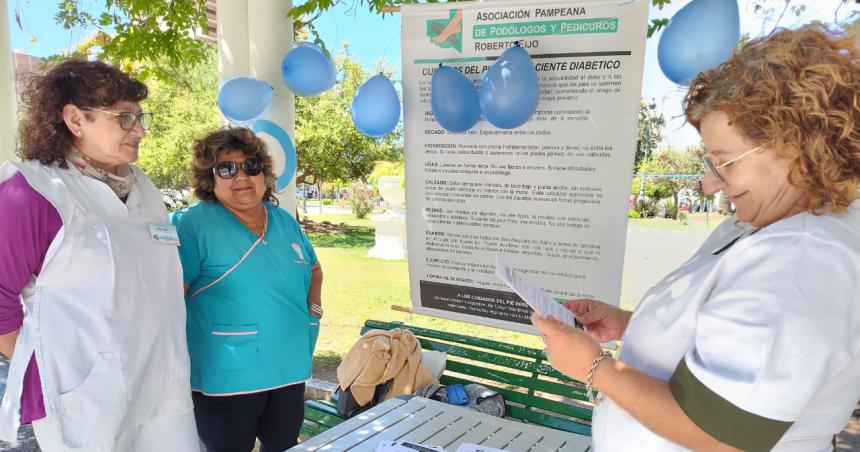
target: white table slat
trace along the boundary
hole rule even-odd
[[[527,432],[523,432],[523,433],[506,446],[505,448],[512,451],[526,451],[530,450],[537,444],[542,440],[542,436]]]
[[[331,451],[348,450],[348,446],[335,444],[337,440],[352,434],[356,430],[358,430],[365,425],[406,404],[406,401],[395,398],[371,408],[347,421],[337,425],[318,435],[290,449],[291,450],[312,452],[317,450],[324,446],[330,446],[325,448],[326,452]]]
[[[537,444],[533,445],[529,452],[557,451],[566,443],[566,439],[556,436],[544,436]],[[579,449],[580,452],[584,449]]]
[[[341,441],[353,444],[349,451],[364,449],[375,450],[376,445],[381,441],[380,435],[384,434],[392,428],[407,428],[407,431],[412,431],[414,427],[409,428],[408,425],[417,416],[426,415],[427,407],[417,407],[415,411],[401,409],[390,412],[366,424],[360,429],[355,430],[349,435],[342,437]]]
[[[422,426],[406,435],[401,438],[403,440],[423,444],[429,444],[437,446],[442,446],[442,444],[438,444],[426,443],[427,439],[446,429],[451,425],[461,420],[463,415],[450,416],[449,413],[444,413],[426,421]]]
[[[511,441],[522,433],[520,430],[506,429],[500,429],[491,436],[478,444],[481,445],[500,449],[504,449]]]
[[[395,412],[390,413],[388,415],[401,414],[401,420],[378,434],[373,436],[370,440],[365,440],[349,451],[352,452],[373,452],[381,441],[390,440],[400,440],[408,434],[421,427],[426,420],[437,417],[444,412],[444,407],[432,406],[422,406],[416,407],[424,409],[412,409],[406,410],[407,406],[405,406]]]
[[[463,443],[471,443],[518,452],[586,452],[590,446],[590,438],[567,432],[501,418],[497,418],[464,408],[418,397],[407,400],[391,399],[296,446],[291,451],[321,452],[326,451],[373,452],[382,440],[402,440],[441,447],[453,452]]]
[[[429,444],[439,445],[447,450],[451,448],[447,446],[456,439],[461,437],[474,428],[482,423],[479,420],[472,418],[463,418],[424,441]]]
[[[586,452],[590,449],[591,443],[589,438],[588,442],[573,440],[566,442],[562,447],[558,449],[558,452]]]
[[[461,444],[466,443],[477,444],[484,440],[495,432],[502,428],[494,424],[485,423],[481,423],[469,431],[463,436],[457,439],[445,447],[446,450],[455,451]]]

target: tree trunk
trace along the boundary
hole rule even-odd
[[[673,195],[674,209],[671,216],[672,219],[677,219],[678,217],[679,206],[678,201],[678,193],[677,191],[673,191]]]

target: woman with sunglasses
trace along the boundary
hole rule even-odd
[[[189,389],[189,362],[185,332],[182,285],[175,238],[160,193],[143,172],[132,164],[138,157],[139,144],[153,117],[139,106],[147,96],[147,87],[115,68],[99,62],[68,60],[31,79],[24,97],[26,114],[21,126],[20,151],[25,163],[9,162],[0,167],[0,352],[11,359],[6,389],[0,407],[0,438],[15,442],[18,425],[31,423],[41,450],[152,451],[170,443],[170,449],[184,452],[199,450]]]
[[[311,361],[322,315],[321,300],[322,271],[312,246],[294,217],[276,205],[273,163],[264,143],[246,127],[218,130],[195,142],[190,178],[198,203],[172,216],[179,234],[188,316],[187,330],[192,369],[191,374],[194,406],[199,435],[209,452],[249,452],[259,437],[263,451],[282,451],[296,444],[303,417],[304,383],[311,375]]]
[[[860,396],[860,200],[860,53],[851,39],[818,23],[795,30],[781,30],[748,43],[725,63],[694,78],[685,102],[687,120],[699,130],[706,152],[705,193],[721,192],[737,206],[737,215],[720,226],[692,258],[650,290],[633,313],[593,300],[574,300],[565,304],[588,328],[588,334],[535,314],[532,321],[544,335],[551,362],[560,370],[606,397],[595,409],[592,430],[595,451],[674,451],[678,450],[831,451],[834,436],[845,427]],[[616,359],[602,351],[599,342],[620,339],[624,342]]]

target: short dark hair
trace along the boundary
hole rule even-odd
[[[20,127],[20,155],[25,160],[37,160],[46,165],[57,163],[61,168],[66,168],[66,156],[72,145],[72,135],[63,119],[63,109],[65,105],[71,104],[81,107],[107,107],[122,101],[139,102],[147,98],[148,90],[146,86],[118,69],[102,62],[68,59],[53,66],[43,75],[35,74],[28,77],[23,97],[23,103],[26,108],[25,117]],[[84,112],[87,119],[91,119],[90,112]]]
[[[262,199],[268,200],[277,205],[278,201],[275,195],[275,187],[276,177],[273,171],[273,161],[264,142],[249,129],[244,127],[221,129],[210,133],[205,137],[195,140],[193,147],[193,159],[189,174],[189,181],[195,195],[199,200],[210,203],[218,202],[214,192],[215,176],[212,171],[219,155],[236,150],[243,152],[246,157],[255,157],[260,159],[263,164],[263,174],[265,178],[266,190]]]

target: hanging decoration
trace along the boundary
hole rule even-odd
[[[230,122],[240,125],[249,123],[263,114],[272,101],[274,88],[268,82],[248,77],[238,77],[227,82],[222,86],[218,94],[217,103],[222,113]]]
[[[538,76],[528,52],[517,42],[515,46],[509,48],[492,65],[482,79],[479,95],[481,111],[486,120],[496,127],[503,129],[511,129],[521,126],[529,120],[538,106],[540,86]]]
[[[431,83],[431,108],[436,120],[444,129],[454,132],[462,132],[468,130],[476,124],[481,114],[478,91],[471,80],[457,70],[449,66],[440,66],[433,75]]]
[[[390,79],[383,74],[379,74],[366,81],[358,90],[352,102],[351,109],[351,116],[354,124],[358,130],[370,137],[382,137],[393,131],[400,119],[401,105],[395,88]]]
[[[693,0],[682,8],[674,15],[661,36],[658,47],[658,61],[661,69],[667,78],[678,84],[686,85],[699,73],[715,67],[728,59],[732,54],[738,43],[740,35],[739,14],[738,6],[736,0]]]
[[[316,96],[330,89],[336,81],[336,72],[331,61],[318,46],[305,42],[297,44],[284,58],[281,67],[281,75],[286,86],[295,94],[306,97]]]
[[[286,189],[295,174],[297,163],[296,151],[292,141],[288,134],[282,128],[272,121],[263,119],[255,121],[252,125],[252,131],[258,134],[265,134],[269,135],[276,140],[284,154],[285,162],[284,169],[278,177],[276,181],[276,189],[279,193]]]

